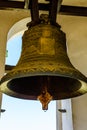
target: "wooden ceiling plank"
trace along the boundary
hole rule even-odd
[[[13,1],[0,1],[0,8],[18,8],[23,9],[24,8],[25,2]]]
[[[87,7],[75,6],[62,5],[60,9],[60,12],[59,13],[63,15],[67,15],[80,16],[86,16],[87,18]]]

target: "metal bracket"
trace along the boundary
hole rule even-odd
[[[67,112],[66,109],[58,109],[58,111],[62,113],[66,113]]]

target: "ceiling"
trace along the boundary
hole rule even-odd
[[[87,0],[59,0],[59,4],[61,4],[61,7],[59,13],[69,15],[75,15],[80,16],[78,15],[82,16],[80,15],[85,16],[87,16]],[[27,2],[28,4],[28,0],[0,0],[0,8],[2,9],[13,8],[17,8],[22,9],[27,8],[25,6]],[[43,4],[49,3],[47,2],[51,0],[38,0],[39,5],[39,9],[42,10],[48,10],[48,6],[47,6]]]
[[[57,16],[57,22],[61,25],[61,29],[66,33],[67,42],[68,54],[73,65],[85,75],[87,76],[87,0],[63,0],[62,3],[62,4]],[[0,0],[0,25],[3,25],[0,27],[1,39],[1,40],[5,39],[6,35],[7,35],[8,31],[11,27],[14,24],[18,21],[22,19],[30,16],[29,11],[28,9],[24,9],[24,6],[25,4],[23,0],[14,0],[16,1],[10,0],[12,1],[4,0]],[[40,10],[44,10],[43,11],[48,9],[47,7],[40,5]],[[43,0],[39,0],[40,3],[45,3],[45,1]],[[5,28],[4,34],[3,32],[3,28]]]
[[[62,4],[67,5],[80,6],[82,6],[87,7],[87,0],[63,0]]]

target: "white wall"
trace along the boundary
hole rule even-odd
[[[3,76],[5,71],[4,72],[5,68],[5,56],[6,50],[7,36],[9,29],[17,22],[22,19],[30,16],[30,14],[28,10],[21,10],[19,9],[20,10],[16,9],[18,10],[14,9],[10,9],[6,10],[0,10],[0,78]],[[1,110],[2,95],[0,92],[0,108]],[[21,12],[22,11],[22,14]]]
[[[73,117],[73,120],[74,130],[87,130],[87,94],[83,95],[79,97],[73,99],[72,102]]]
[[[4,67],[5,59],[6,45],[6,41],[7,37],[5,31],[3,29],[3,23],[2,26],[1,25],[0,30],[3,30],[3,33],[0,34],[0,79],[4,74]],[[2,93],[0,91],[0,109],[1,111],[2,98]],[[1,113],[0,112],[0,114],[1,114]]]

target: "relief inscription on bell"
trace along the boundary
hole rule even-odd
[[[55,55],[55,48],[54,50],[55,39],[50,38],[46,38],[42,37],[41,39],[40,37],[40,54],[54,55]]]
[[[42,35],[39,41],[40,45],[40,49],[39,47],[40,51],[40,54],[55,55],[55,50],[54,46],[55,44],[55,40],[52,36],[52,32],[49,30],[45,29],[42,33]]]

